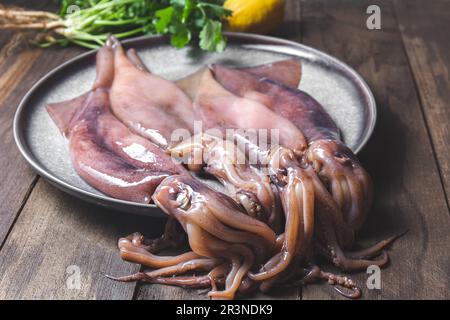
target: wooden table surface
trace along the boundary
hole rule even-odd
[[[286,20],[283,27],[276,35],[322,50],[343,60],[358,71],[373,90],[378,105],[378,120],[374,134],[359,157],[374,179],[375,187],[374,203],[368,220],[359,238],[364,245],[408,229],[408,233],[390,248],[391,263],[381,271],[382,289],[369,291],[366,287],[367,273],[351,275],[363,289],[363,299],[409,299],[450,298],[450,218],[449,214],[450,178],[450,72],[450,1],[392,0],[376,0],[381,9],[381,30],[366,29],[367,8],[374,0],[349,1],[339,0],[287,0]],[[0,299],[206,299],[205,293],[166,286],[112,282],[102,274],[125,275],[139,271],[139,266],[121,260],[116,246],[117,238],[138,230],[149,236],[158,236],[161,232],[165,221],[122,214],[85,203],[60,191],[35,174],[20,155],[13,139],[12,122],[19,101],[35,82],[53,68],[84,51],[77,47],[40,49],[27,45],[23,36],[2,30],[0,36]],[[342,299],[328,284],[320,283],[274,293],[270,298],[309,299]],[[36,9],[49,8],[51,1],[1,1]],[[80,286],[77,290],[67,286],[72,264],[80,269]],[[258,295],[251,298],[265,298],[269,296]]]

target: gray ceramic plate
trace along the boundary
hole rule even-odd
[[[165,37],[144,37],[124,41],[125,46],[135,48],[152,71],[172,81],[188,74],[206,64],[215,62],[238,66],[255,65],[283,59],[292,56],[301,58],[303,69],[301,88],[321,102],[341,129],[343,138],[349,147],[358,152],[368,140],[375,125],[376,107],[372,93],[362,78],[352,69],[342,62],[320,51],[293,42],[264,36],[233,33],[227,34],[229,45],[225,52],[218,54],[205,53],[193,48],[178,50],[170,46]],[[57,67],[36,83],[21,101],[14,120],[14,133],[16,142],[23,156],[39,174],[61,189],[84,200],[129,213],[138,213],[155,216],[159,216],[163,213],[154,205],[139,204],[120,200],[109,197],[92,188],[77,175],[70,162],[67,141],[61,135],[45,110],[45,103],[61,101],[77,96],[89,89],[93,81],[95,72],[95,52],[91,51],[81,55]]]

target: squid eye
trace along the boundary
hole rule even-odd
[[[180,209],[185,210],[189,209],[189,208],[191,204],[191,193],[189,189],[187,188],[182,188],[178,194],[177,195],[176,200],[177,204]]]
[[[288,172],[287,168],[279,168],[277,172],[273,175],[271,175],[271,179],[274,184],[280,187],[283,187],[287,184],[288,180]]]
[[[278,175],[280,176],[284,176],[285,178],[288,174],[287,168],[281,168],[280,170],[279,168]]]
[[[339,159],[343,159],[344,157],[344,155],[342,153],[338,152],[334,152],[334,157],[338,158]]]
[[[249,213],[249,215],[255,218],[259,217],[260,220],[262,216],[265,219],[264,214],[261,205],[260,205],[258,200],[255,195],[250,193],[243,190],[239,190],[236,194],[237,199],[239,204]]]

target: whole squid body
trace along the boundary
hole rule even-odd
[[[113,75],[110,68],[113,59],[112,52],[113,41],[109,41],[99,52],[97,58],[97,78],[91,92],[68,103],[54,104],[48,106],[49,111],[59,126],[69,137],[69,145],[73,163],[79,174],[89,183],[107,194],[132,201],[148,202],[147,196],[154,194],[153,198],[156,204],[168,214],[172,221],[177,220],[185,230],[192,250],[176,256],[159,256],[155,254],[155,247],[139,234],[133,234],[119,240],[120,253],[123,259],[143,264],[155,269],[118,279],[123,281],[138,280],[182,286],[212,288],[209,296],[217,298],[233,298],[238,289],[242,289],[247,273],[254,264],[262,263],[274,250],[276,243],[275,233],[265,224],[246,215],[232,199],[205,186],[191,177],[180,165],[174,164],[168,155],[150,141],[134,134],[110,113],[108,96],[110,82]],[[188,275],[196,271],[208,272],[205,276]],[[135,183],[135,175],[145,180],[145,183]],[[63,112],[68,106],[75,108],[75,112]],[[164,169],[163,174],[159,175],[159,168]],[[151,179],[151,184],[147,185],[147,179]],[[158,190],[153,191],[159,183]],[[220,291],[217,286],[225,288]]]
[[[272,79],[256,76],[244,71],[225,67],[220,65],[213,65],[212,69],[215,77],[225,88],[238,95],[259,101],[276,113],[290,120],[295,126],[301,130],[308,142],[308,148],[300,160],[311,165],[339,207],[346,225],[356,233],[361,227],[364,222],[371,203],[372,195],[372,184],[369,176],[353,153],[340,139],[338,127],[319,102],[305,92]],[[339,236],[334,239],[325,239],[333,232],[322,232],[318,234],[320,250],[330,257],[336,265],[346,270],[354,270],[363,269],[372,264],[384,265],[388,258],[386,253],[382,251],[383,247],[392,242],[396,237],[389,238],[368,249],[358,253],[349,253],[345,254],[335,249],[340,246],[347,250],[352,247],[353,241],[339,241]],[[381,258],[377,260],[365,260],[376,256],[382,254]],[[331,231],[332,226],[322,227]],[[353,237],[345,237],[351,240]]]
[[[206,167],[206,172],[215,176],[225,186],[227,193],[243,206],[250,215],[276,226],[280,208],[277,202],[277,196],[273,189],[267,176],[248,166],[237,162],[237,156],[232,147],[225,140],[202,133],[190,138],[194,131],[194,123],[196,119],[191,100],[174,84],[150,72],[143,63],[135,51],[131,49],[125,52],[118,41],[113,44],[114,58],[114,79],[110,88],[111,106],[114,115],[130,128],[133,132],[154,142],[174,157],[180,156],[192,171],[199,171]],[[182,134],[183,141],[181,144],[174,135],[177,132]],[[201,153],[200,158],[193,155]]]
[[[77,173],[89,184],[106,194],[119,199],[142,203],[149,203],[154,190],[164,178],[176,174],[188,174],[182,165],[176,163],[157,146],[149,141],[133,133],[111,113],[110,108],[109,90],[114,74],[111,42],[109,42],[97,53],[97,76],[91,91],[77,98],[64,102],[47,104],[47,110],[61,131],[69,140],[69,149],[72,162]]]

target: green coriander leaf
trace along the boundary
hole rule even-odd
[[[167,29],[172,20],[174,9],[173,7],[169,7],[162,9],[158,10],[155,12],[155,16],[157,19],[155,23],[154,22],[155,28],[155,30],[159,33],[164,33]]]
[[[216,51],[217,52],[222,52],[226,46],[226,42],[222,35],[221,28],[222,30],[222,26],[221,22],[211,20],[207,20],[206,24],[205,24],[200,33],[199,38],[200,36],[200,41],[199,45],[201,49],[206,50],[212,52]]]
[[[171,36],[171,43],[174,47],[181,48],[185,47],[190,41],[191,39],[191,31],[184,25],[180,23],[177,23],[172,26],[171,31],[172,35]]]

